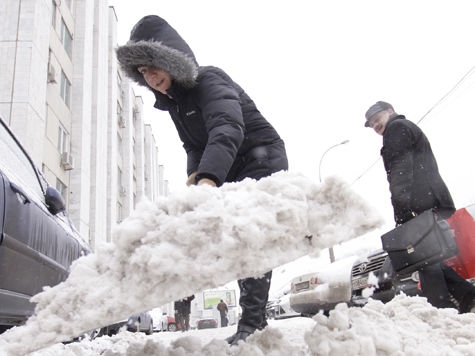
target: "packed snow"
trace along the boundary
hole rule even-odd
[[[269,320],[269,326],[262,331],[257,332],[244,343],[231,347],[223,340],[235,332],[235,326],[214,329],[192,330],[185,332],[162,332],[147,336],[142,333],[133,333],[123,330],[111,337],[105,336],[96,339],[67,344],[59,343],[34,353],[29,356],[136,356],[151,355],[170,356],[193,355],[197,356],[246,355],[298,356],[315,355],[329,356],[352,355],[370,356],[399,355],[419,356],[436,355],[475,355],[475,313],[458,315],[455,309],[436,309],[426,302],[425,298],[400,295],[387,304],[372,300],[363,308],[354,307],[349,308],[344,304],[340,304],[330,312],[329,318],[320,313],[313,318],[298,317],[281,320]]]
[[[14,328],[0,336],[0,349],[7,355],[22,355],[77,336],[87,331],[116,322],[134,314],[203,290],[220,286],[237,279],[252,276],[260,276],[267,271],[305,255],[317,255],[323,249],[359,236],[379,226],[383,220],[346,183],[336,178],[328,179],[320,185],[303,176],[282,172],[258,181],[250,179],[216,188],[208,186],[193,186],[177,194],[161,199],[157,203],[143,202],[114,232],[113,243],[100,246],[95,253],[81,258],[73,264],[69,278],[58,286],[46,289],[32,299],[37,303],[35,313],[24,326]]]

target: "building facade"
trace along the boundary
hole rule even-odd
[[[150,125],[144,123],[142,99],[134,93],[131,83],[121,72],[116,59],[115,50],[117,46],[117,19],[114,9],[101,0],[20,0],[3,2],[0,6],[0,61],[2,68],[0,87],[0,116],[12,128],[50,183],[60,191],[66,202],[70,216],[77,229],[93,248],[99,242],[112,241],[112,227],[127,217],[141,199],[157,200],[158,196],[167,194],[167,185],[163,178],[163,167],[158,164],[158,151]]]

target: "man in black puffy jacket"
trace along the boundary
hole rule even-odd
[[[373,128],[375,132],[383,136],[383,145],[381,153],[389,184],[396,225],[402,224],[428,209],[435,209],[441,218],[449,218],[455,211],[455,206],[449,191],[439,173],[438,167],[429,142],[427,138],[418,126],[395,112],[391,104],[379,100],[367,110],[365,126]],[[459,312],[469,312],[475,305],[475,287],[465,280],[452,269],[444,263],[422,267],[419,271],[422,291],[432,305],[441,308],[458,308],[451,300],[451,296],[457,300]]]
[[[207,184],[218,187],[227,182],[240,181],[247,177],[257,179],[270,175],[275,172],[289,169],[284,143],[276,131],[257,109],[254,103],[241,87],[236,83],[221,69],[214,67],[200,67],[190,47],[165,20],[157,16],[151,15],[143,18],[132,29],[130,39],[127,44],[117,49],[118,60],[125,73],[138,84],[149,88],[155,95],[157,109],[168,111],[174,123],[187,154],[187,184]],[[241,290],[240,301],[242,315],[236,334],[227,339],[230,344],[235,344],[240,340],[244,340],[257,329],[266,327],[265,311],[272,272],[268,272],[261,278],[248,278],[238,281]]]

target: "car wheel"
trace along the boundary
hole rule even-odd
[[[153,334],[153,324],[151,323],[150,322],[148,330],[144,333],[147,335],[149,335]]]
[[[168,327],[168,331],[174,332],[177,331],[177,327],[176,324],[172,323],[173,324],[169,324]]]

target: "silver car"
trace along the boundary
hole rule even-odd
[[[148,335],[151,335],[153,332],[153,320],[151,314],[148,312],[142,312],[142,313],[131,316],[128,320],[126,324],[128,331],[135,332],[143,332]]]
[[[65,212],[65,204],[59,192],[50,186],[18,140],[0,118],[0,143],[2,150],[0,157],[0,332],[11,326],[22,324],[33,313],[34,305],[28,300],[42,290],[44,286],[54,286],[67,278],[71,263],[79,257],[91,251],[72,224]]]

